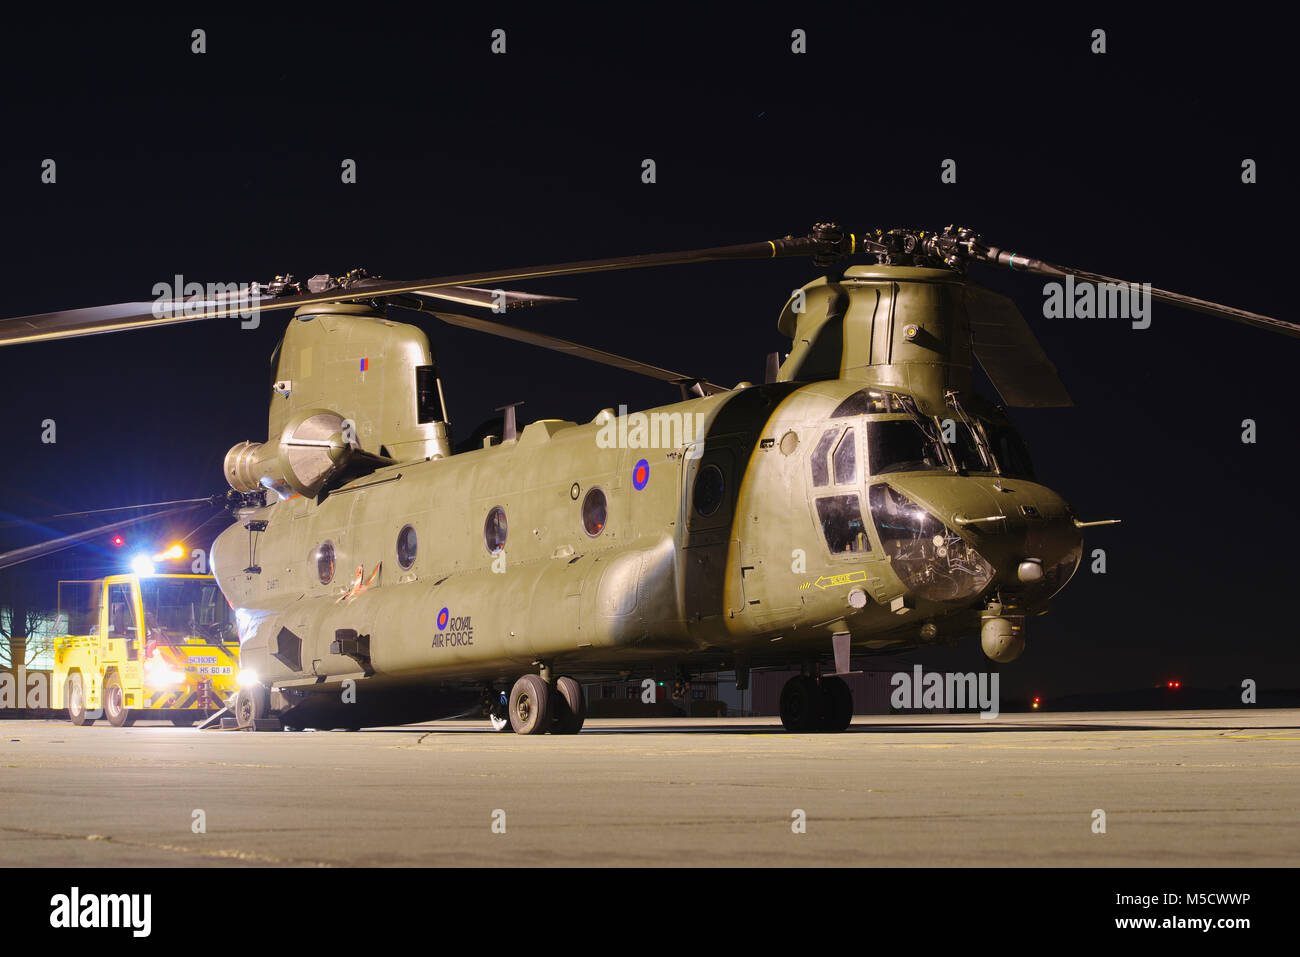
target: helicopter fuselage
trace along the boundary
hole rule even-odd
[[[640,415],[656,429],[630,428],[606,409],[589,424],[545,420],[530,423],[515,438],[471,452],[384,467],[315,499],[297,495],[245,514],[219,537],[213,549],[213,569],[241,624],[243,665],[277,688],[333,692],[344,680],[389,685],[507,682],[540,662],[570,674],[638,672],[660,660],[697,661],[697,669],[817,660],[831,651],[833,635],[847,635],[855,648],[897,648],[949,639],[977,630],[994,594],[1023,615],[1040,607],[1074,570],[1082,543],[1065,502],[1033,480],[951,467],[939,459],[897,460],[898,455],[926,454],[924,434],[897,394],[863,389],[860,382],[834,380],[807,384],[773,383],[680,403]],[[677,422],[704,422],[704,432],[673,444]],[[1035,583],[1021,581],[1026,560],[1045,573]],[[604,505],[594,522],[591,496]]]

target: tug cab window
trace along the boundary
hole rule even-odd
[[[237,640],[229,612],[229,608],[214,582],[204,579],[187,579],[152,578],[141,581],[141,598],[144,609],[147,640],[152,643],[181,644],[189,638],[215,642]]]
[[[125,585],[111,585],[109,589],[108,601],[109,617],[109,629],[108,638],[125,640],[128,660],[137,658],[139,632],[135,608],[130,589]]]
[[[112,585],[109,590],[109,637],[117,639],[134,638],[138,632],[135,620],[134,609],[131,602],[129,589],[123,585]]]

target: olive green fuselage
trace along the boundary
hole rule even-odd
[[[832,634],[850,633],[855,644],[882,647],[951,637],[977,629],[980,600],[997,582],[958,604],[912,597],[892,568],[875,528],[866,520],[864,549],[844,555],[830,552],[813,501],[826,492],[861,496],[873,481],[858,437],[853,481],[815,489],[810,464],[816,441],[828,428],[863,429],[867,422],[905,420],[900,414],[828,416],[860,384],[838,380],[801,386],[777,382],[645,412],[672,423],[703,415],[703,441],[666,448],[617,447],[618,420],[585,424],[542,420],[526,426],[516,440],[460,455],[382,468],[317,501],[296,496],[246,516],[268,524],[255,538],[257,573],[245,571],[252,533],[240,522],[223,533],[214,548],[214,568],[242,623],[244,665],[278,686],[332,686],[342,679],[366,677],[355,658],[329,652],[340,629],[369,636],[372,677],[410,680],[503,681],[530,670],[539,659],[568,672],[639,670],[647,661],[696,657],[718,666],[746,653],[754,664],[815,659],[828,653]],[[1027,556],[1054,559],[1077,544],[1064,501],[1036,482],[930,470],[886,476],[890,484],[951,525],[955,516],[1007,515],[994,532],[964,532],[1004,580],[1014,580],[1016,563]],[[722,500],[709,517],[693,508],[692,493],[699,470],[713,465],[722,473]],[[606,493],[607,520],[594,538],[584,528],[581,503],[593,486]],[[268,656],[282,628],[302,640],[300,669]],[[499,506],[508,521],[505,547],[494,554],[484,534],[488,513]],[[396,543],[406,524],[415,530],[418,551],[408,569],[399,564]],[[318,551],[328,541],[335,557],[331,581],[320,581]],[[373,586],[341,599],[357,577],[368,580],[383,563]],[[867,594],[861,609],[849,603],[854,588]],[[643,485],[635,474],[641,459],[648,465]],[[634,413],[624,441],[636,442]],[[1037,511],[1033,520],[1022,515],[1021,504]],[[616,445],[602,448],[602,430]],[[923,639],[924,623],[937,626]]]
[[[1017,621],[1041,609],[1075,570],[1082,542],[1067,504],[1002,452],[1019,441],[999,411],[970,394],[971,332],[978,288],[943,270],[856,266],[834,281],[815,280],[788,303],[779,323],[794,345],[776,380],[638,413],[603,411],[587,425],[543,419],[490,446],[450,455],[434,363],[424,333],[357,306],[320,307],[291,321],[278,360],[268,447],[236,447],[227,465],[236,487],[264,486],[280,495],[264,508],[246,510],[213,546],[213,569],[241,625],[242,665],[275,688],[327,691],[351,679],[372,687],[501,684],[543,665],[559,674],[644,673],[667,663],[693,671],[790,663],[811,667],[832,653],[832,636],[848,636],[857,649],[893,649],[956,638],[980,630],[982,616],[1007,614]],[[352,445],[371,455],[359,478],[333,472]],[[350,429],[354,438],[306,432],[300,422],[314,414],[322,429]],[[945,452],[930,441],[941,430],[956,446]],[[603,513],[586,514],[592,494],[604,503]]]

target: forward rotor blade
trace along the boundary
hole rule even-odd
[[[321,292],[269,297],[254,294],[251,289],[225,296],[144,303],[130,303],[71,310],[0,320],[0,346],[239,316],[245,320],[253,314],[322,303],[386,298],[403,294],[503,282],[648,267],[734,259],[766,259],[822,252],[826,241],[811,235],[747,244],[491,271],[412,281],[364,280],[346,287],[332,287]]]
[[[698,385],[704,395],[731,391],[726,388],[701,379],[545,334],[508,325],[492,320],[424,308],[418,311],[426,312],[449,324],[544,348],[585,359],[681,386],[686,390]]]
[[[1208,315],[1223,318],[1294,337],[1300,337],[1300,324],[1156,288],[1150,288],[1151,299]],[[1032,274],[1060,278],[1070,275],[1079,280],[1097,284],[1110,284],[1138,288],[1142,285],[1090,272],[1059,266],[1037,259],[1009,252],[993,247],[981,247],[976,250],[976,260]]]
[[[108,524],[95,528],[46,541],[38,544],[0,553],[0,569],[5,568],[66,549],[94,537],[154,519],[162,518],[201,507],[200,503],[180,506]]]

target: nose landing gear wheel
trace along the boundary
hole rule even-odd
[[[844,731],[849,727],[853,716],[853,703],[851,690],[846,682],[835,676],[826,676],[821,679],[821,690],[823,698],[824,730],[834,732]]]
[[[574,734],[580,731],[585,720],[585,699],[580,685],[573,677],[563,676],[556,680],[556,692],[555,699],[556,711],[554,733]]]
[[[549,730],[552,716],[551,701],[551,690],[539,675],[529,674],[522,677],[516,682],[511,691],[509,703],[509,720],[515,732],[519,734],[540,734]]]
[[[803,732],[820,730],[823,722],[824,704],[822,693],[815,679],[805,675],[799,675],[788,680],[783,689],[780,700],[780,714],[783,725],[788,731]]]
[[[253,727],[257,719],[267,717],[269,710],[269,693],[263,685],[251,685],[240,689],[236,696],[233,710],[239,728]]]

